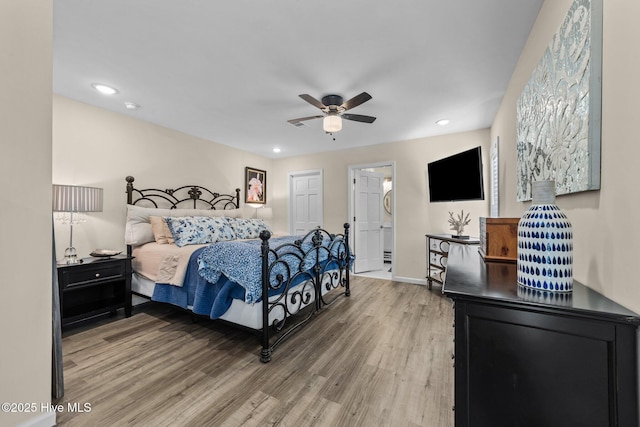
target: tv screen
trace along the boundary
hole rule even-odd
[[[428,183],[431,202],[438,202],[472,200],[484,200],[483,173],[482,162],[481,147],[477,147],[430,163],[428,163]]]

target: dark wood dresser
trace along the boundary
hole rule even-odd
[[[516,264],[483,261],[477,247],[452,244],[449,250],[446,277],[442,292],[454,301],[455,327],[455,427],[539,426],[605,426],[638,427],[638,336],[639,316],[580,283],[574,281],[574,291],[568,294],[533,291],[516,284]]]

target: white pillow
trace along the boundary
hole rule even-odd
[[[218,217],[222,216],[227,217],[234,217],[243,215],[241,209],[218,210],[208,209],[172,209],[143,207],[127,204],[127,218],[125,226],[125,244],[135,246],[144,244],[155,240],[150,220],[150,216],[163,216],[173,217],[196,216]]]

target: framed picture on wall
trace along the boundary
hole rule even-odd
[[[266,204],[266,171],[249,167],[245,167],[245,204]]]

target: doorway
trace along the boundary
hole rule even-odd
[[[349,216],[352,229],[350,244],[356,256],[356,264],[361,255],[375,259],[380,256],[383,261],[381,267],[374,269],[370,268],[372,264],[366,265],[370,262],[365,260],[364,267],[358,267],[364,271],[355,270],[358,275],[392,280],[394,276],[395,230],[395,219],[393,214],[395,206],[394,189],[395,162],[387,161],[349,166]],[[382,175],[382,194],[378,203],[371,203],[375,198],[363,196],[363,191],[356,179],[364,174],[370,176]],[[376,214],[372,210],[382,211],[381,221],[377,225],[382,236],[382,242],[378,248],[378,241],[373,242],[375,234],[371,229],[367,232],[362,230],[363,226],[359,222],[358,218],[376,218]],[[372,224],[367,224],[367,227],[376,226],[372,220]],[[368,200],[369,204],[362,201]],[[358,235],[365,236],[361,239]],[[360,228],[360,232],[355,232]]]
[[[316,228],[323,226],[323,170],[312,170],[293,172],[289,172],[289,193],[290,197],[289,228],[289,234],[294,235],[302,235]]]

